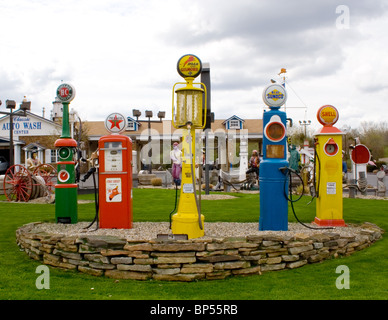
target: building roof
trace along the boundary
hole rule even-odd
[[[151,123],[151,135],[155,134],[156,131],[160,135],[170,135],[177,131],[182,129],[177,129],[172,126],[172,120],[163,120],[162,122],[156,121]],[[95,138],[110,134],[110,132],[105,128],[104,121],[86,121],[86,127],[88,131],[88,137]],[[262,119],[240,119],[245,122],[243,129],[248,130],[248,135],[262,136],[263,130],[263,126]],[[121,134],[126,135],[133,137],[135,136],[146,135],[148,136],[148,120],[139,120],[140,125],[137,131],[126,130]],[[213,132],[223,130],[225,130],[225,126],[226,120],[221,119],[219,120],[215,120],[211,125],[211,129]]]
[[[233,115],[233,116],[223,121],[223,125],[224,124],[228,121],[233,120],[238,120],[244,122],[246,121],[244,120],[239,117],[235,115]]]

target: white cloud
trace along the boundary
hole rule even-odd
[[[0,36],[1,40],[0,100],[14,99],[20,102],[25,94],[32,102],[33,111],[40,114],[43,107],[50,111],[56,90],[61,80],[70,82],[76,87],[77,95],[71,106],[86,120],[102,120],[113,110],[130,116],[133,108],[167,111],[167,117],[171,117],[171,91],[174,83],[181,80],[176,71],[177,60],[184,54],[193,53],[211,65],[212,93],[212,108],[217,118],[229,117],[233,114],[246,118],[261,117],[264,105],[261,99],[261,91],[271,78],[280,80],[276,73],[286,67],[289,96],[286,112],[296,121],[308,118],[317,124],[315,113],[322,104],[334,104],[340,112],[340,124],[358,125],[363,119],[373,121],[388,121],[386,112],[387,82],[385,75],[388,65],[387,51],[388,41],[386,31],[388,26],[387,1],[306,1],[268,1],[243,0],[233,2],[200,0],[194,2],[173,0],[159,1],[90,0],[48,1],[14,0],[1,3]],[[337,5],[347,5],[350,13],[349,29],[336,29]],[[307,105],[307,109],[295,109]]]

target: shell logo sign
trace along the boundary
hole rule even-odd
[[[330,105],[325,105],[320,108],[319,109],[317,113],[317,118],[320,123],[324,126],[332,126],[338,121],[339,115],[338,111],[334,106]]]

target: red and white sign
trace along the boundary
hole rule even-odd
[[[74,99],[75,95],[75,88],[71,85],[66,83],[62,83],[57,89],[57,98],[62,102],[70,102]]]
[[[63,183],[68,181],[70,177],[70,175],[66,170],[62,170],[58,172],[58,180]]]
[[[127,123],[126,118],[122,115],[119,113],[112,113],[106,118],[105,123],[105,128],[112,133],[119,133],[125,130]]]
[[[106,201],[107,203],[112,202],[122,202],[122,185],[121,178],[107,178],[106,181]]]

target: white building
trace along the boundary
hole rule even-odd
[[[54,143],[60,134],[62,129],[61,125],[50,120],[27,111],[24,117],[22,110],[15,110],[13,117],[13,133],[14,155],[14,164],[21,164],[25,165],[27,158],[31,156],[31,151],[37,151],[38,157],[42,163],[56,163],[56,153],[54,147]],[[9,160],[10,121],[10,115],[0,118],[0,155]]]

